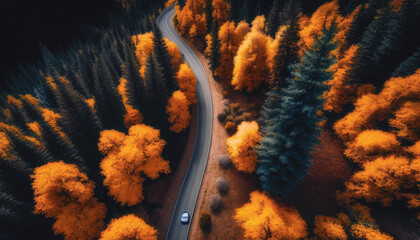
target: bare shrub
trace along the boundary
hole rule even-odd
[[[222,209],[222,201],[220,196],[218,195],[213,195],[211,199],[210,206],[210,210],[211,208],[212,213],[219,213]]]
[[[217,157],[219,165],[220,168],[225,170],[226,169],[230,166],[232,162],[229,156],[227,155],[221,155],[217,156]]]
[[[218,178],[217,178],[216,182],[216,186],[220,195],[225,196],[229,191],[229,184],[227,180],[222,176]]]

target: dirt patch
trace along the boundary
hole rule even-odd
[[[224,128],[217,119],[217,115],[223,112],[225,100],[222,95],[223,90],[222,86],[213,79],[208,63],[204,56],[193,46],[189,44],[196,54],[203,66],[208,77],[212,96],[213,106],[213,132],[212,141],[208,163],[194,213],[194,217],[190,230],[189,239],[193,240],[210,239],[217,239],[221,240],[228,239],[243,239],[243,231],[235,222],[233,218],[235,209],[246,203],[249,199],[250,192],[257,188],[257,179],[255,175],[239,173],[232,166],[226,170],[220,169],[217,160],[217,156],[223,154],[227,154],[226,140],[228,136]],[[215,185],[216,179],[223,175],[228,181],[231,189],[227,195],[222,197],[223,204],[223,208],[221,212],[217,214],[212,214],[212,230],[208,236],[204,235],[198,225],[198,217],[201,211],[208,211],[212,194],[217,194],[217,190]]]
[[[334,134],[327,130],[321,132],[321,143],[317,146],[317,150],[312,155],[312,165],[309,170],[307,176],[298,185],[296,189],[293,193],[283,200],[287,205],[294,206],[301,214],[303,218],[307,221],[308,225],[311,225],[316,215],[320,215],[335,216],[340,210],[336,200],[336,191],[344,188],[344,183],[352,174],[351,167],[343,154],[343,146],[339,139]]]
[[[184,152],[178,163],[177,169],[169,175],[165,175],[154,181],[152,181],[145,185],[144,192],[145,198],[143,202],[135,211],[136,214],[142,218],[150,225],[157,229],[159,234],[158,239],[162,240],[166,239],[166,236],[176,201],[185,175],[192,156],[195,142],[197,127],[197,108],[195,104],[192,109],[192,117]]]

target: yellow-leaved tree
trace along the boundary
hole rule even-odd
[[[255,171],[256,165],[258,161],[258,157],[253,149],[260,140],[261,136],[259,132],[259,127],[257,122],[247,122],[243,121],[238,127],[236,134],[231,137],[227,139],[228,151],[231,159],[237,169],[244,172],[251,173]]]
[[[270,75],[270,71],[268,63],[267,44],[267,36],[259,31],[255,30],[247,34],[238,51],[234,61],[233,77],[231,83],[235,90],[240,90],[245,89],[250,92],[258,88],[264,81],[268,80]]]
[[[143,124],[131,126],[127,135],[114,130],[105,130],[101,132],[98,146],[100,151],[106,156],[102,161],[100,165],[102,173],[105,177],[104,181],[104,185],[108,187],[110,195],[123,205],[133,206],[139,203],[143,200],[143,183],[146,177],[153,179],[158,178],[161,173],[170,173],[169,162],[163,159],[161,155],[166,142],[160,138],[160,131]]]
[[[182,91],[178,90],[177,92],[176,90],[168,101],[168,103],[166,107],[166,111],[169,116],[168,120],[172,125],[170,128],[171,131],[178,133],[187,128],[189,125],[191,119],[191,115],[189,109],[190,103],[185,95]]]
[[[250,202],[237,209],[236,209],[234,217],[237,222],[245,231],[245,239],[255,240],[266,239],[301,239],[307,236],[306,222],[301,217],[297,210],[281,204],[277,204],[274,200],[270,198],[265,194],[258,191],[255,191],[250,194]]]
[[[157,240],[157,232],[154,228],[149,225],[142,219],[132,214],[127,215],[117,219],[113,219],[105,231],[102,232],[100,240]]]
[[[318,238],[315,239],[324,240],[347,240],[348,238],[345,228],[346,227],[340,219],[332,217],[319,215],[315,217],[314,225],[315,225],[314,231],[314,235]]]

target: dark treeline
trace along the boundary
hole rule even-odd
[[[180,154],[185,138],[185,131],[177,134],[170,131],[166,111],[166,103],[172,92],[179,89],[167,47],[159,32],[154,26],[154,16],[163,5],[164,1],[139,0],[128,9],[121,9],[109,19],[110,26],[94,29],[83,36],[84,41],[74,43],[64,51],[54,54],[45,45],[40,45],[43,62],[39,67],[32,65],[21,67],[19,73],[10,75],[1,95],[0,132],[3,142],[0,157],[0,239],[62,239],[62,236],[54,235],[51,226],[52,221],[41,215],[33,215],[34,203],[30,175],[35,168],[49,162],[62,160],[66,163],[75,164],[96,184],[95,195],[100,201],[105,203],[108,209],[108,222],[114,210],[122,210],[111,197],[106,195],[107,191],[103,185],[103,178],[99,164],[104,157],[98,150],[98,139],[102,130],[113,129],[127,133],[128,126],[124,116],[126,109],[121,94],[127,97],[128,103],[135,109],[140,111],[144,123],[160,130],[161,136],[167,143],[162,156],[174,166]],[[148,58],[145,80],[139,75],[140,66],[130,36],[154,30],[153,54]],[[118,88],[121,78],[126,79],[126,91],[122,94]]]

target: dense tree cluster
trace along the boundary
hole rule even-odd
[[[9,87],[10,95],[1,95],[0,124],[0,204],[1,234],[8,239],[25,239],[30,232],[32,237],[42,239],[60,238],[71,239],[94,239],[99,237],[110,217],[109,213],[116,211],[117,204],[133,206],[144,198],[142,189],[145,179],[156,179],[162,174],[170,174],[170,166],[176,166],[191,116],[190,106],[196,102],[196,78],[183,59],[175,44],[162,37],[159,31],[152,24],[154,20],[149,14],[157,12],[163,1],[151,4],[141,0],[123,2],[128,9],[112,19],[116,21],[109,29],[102,29],[97,34],[99,39],[94,38],[84,43],[76,43],[70,51],[55,55],[41,45],[44,65],[36,71],[21,73]]]

